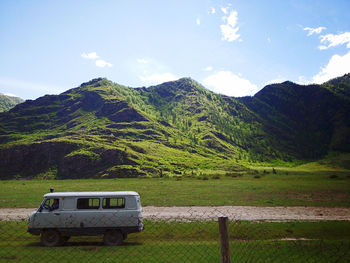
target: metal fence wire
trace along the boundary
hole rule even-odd
[[[229,257],[226,262],[350,262],[350,239],[348,234],[339,237],[339,233],[332,233],[333,229],[324,222],[321,227],[313,227],[317,222],[286,222],[244,221],[235,219],[237,215],[227,213],[224,208],[212,208],[206,212],[194,207],[175,212],[166,208],[156,213],[144,214],[142,221],[144,228],[141,232],[127,233],[126,229],[140,223],[137,218],[126,218],[120,215],[117,221],[106,216],[93,214],[84,217],[84,222],[76,216],[65,220],[65,228],[72,228],[67,230],[61,229],[62,225],[51,228],[47,227],[40,235],[32,235],[27,232],[28,220],[21,219],[0,221],[0,262],[163,262],[222,262],[222,232],[220,235],[219,217],[227,217],[227,228]],[[42,237],[46,232],[48,242],[53,242],[55,235],[50,236],[51,230],[59,232],[59,242],[51,246],[44,246]],[[114,231],[109,238],[111,243],[106,242],[106,229],[100,230],[106,226],[110,231]],[[50,222],[50,217],[47,217],[47,226],[56,226],[57,220]],[[78,236],[81,229],[92,236]],[[118,217],[118,211],[111,211]]]

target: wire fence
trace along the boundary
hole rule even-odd
[[[236,215],[225,213],[225,208],[218,209],[214,207],[207,212],[201,212],[200,209],[188,208],[176,214],[170,213],[165,210],[149,215],[144,215],[142,219],[134,215],[128,216],[120,210],[109,210],[109,214],[88,210],[77,213],[47,212],[45,217],[36,228],[31,230],[34,235],[27,232],[28,220],[16,220],[0,221],[0,262],[222,262],[222,232],[220,235],[218,218],[223,217],[228,217],[228,234],[229,254],[231,262],[350,262],[350,229],[348,221],[328,222],[287,222],[243,221],[235,219]]]

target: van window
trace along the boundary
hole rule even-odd
[[[125,198],[104,198],[103,201],[103,209],[116,209],[125,208]]]
[[[50,199],[46,199],[45,204],[44,202],[43,208],[48,210],[51,211],[55,210],[59,208],[60,201],[59,198],[48,198]],[[56,199],[56,204],[55,202]]]
[[[57,198],[49,198],[48,200],[47,198],[44,205],[48,207],[52,207],[55,199],[56,199],[60,200]]]
[[[78,198],[77,201],[77,209],[98,209],[100,206],[100,199],[98,198]]]

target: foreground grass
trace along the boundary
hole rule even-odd
[[[92,179],[70,180],[10,180],[0,181],[0,207],[37,207],[42,199],[43,194],[49,192],[49,187],[54,187],[56,191],[108,191],[131,190],[139,192],[141,196],[143,205],[166,206],[192,206],[197,205],[204,206],[235,205],[270,206],[325,206],[329,207],[342,206],[350,206],[350,175],[346,172],[310,172],[283,170],[276,169],[277,174],[266,174],[262,172],[258,174],[230,175],[235,177],[230,177],[223,175],[208,177],[199,179],[189,178],[157,178],[135,179]]]
[[[26,234],[26,222],[4,222],[0,223],[0,262],[46,262],[54,260],[56,262],[186,262],[220,262],[220,252],[218,228],[217,222],[157,222],[145,221],[146,228],[143,232],[130,235],[121,247],[105,247],[102,243],[102,237],[73,237],[63,247],[48,248],[40,246],[39,237]],[[350,222],[295,222],[273,223],[241,222],[230,222],[229,226],[232,262],[350,262]]]

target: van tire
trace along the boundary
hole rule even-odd
[[[43,230],[41,234],[41,241],[42,245],[49,247],[52,247],[60,245],[62,242],[62,238],[60,233],[56,230],[52,229],[47,229],[49,230]]]
[[[61,245],[65,244],[70,238],[70,236],[62,236],[61,239]]]
[[[105,245],[110,246],[118,246],[122,244],[123,240],[123,236],[121,232],[117,230],[108,230],[104,235],[104,236],[103,240]]]

